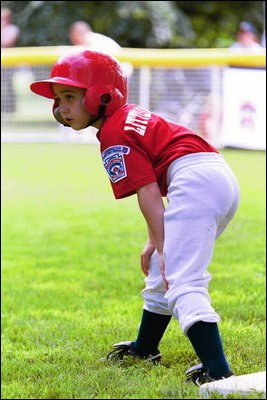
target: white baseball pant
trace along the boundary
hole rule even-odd
[[[167,196],[168,204],[164,214],[164,228],[165,232],[164,245],[164,253],[166,273],[166,278],[169,284],[169,289],[165,292],[159,268],[156,251],[151,257],[149,274],[145,279],[146,286],[142,292],[144,300],[144,309],[158,314],[173,315],[179,322],[185,335],[192,325],[198,321],[213,322],[219,322],[220,318],[211,305],[211,300],[207,289],[212,275],[207,271],[213,255],[215,240],[224,230],[235,214],[239,203],[239,186],[235,176],[221,154],[213,153],[194,153],[176,159],[170,166],[168,170],[168,192]]]

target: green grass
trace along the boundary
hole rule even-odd
[[[142,310],[140,291],[143,287],[143,277],[139,265],[139,254],[146,239],[145,224],[138,208],[135,196],[122,200],[114,200],[96,145],[44,144],[2,144],[2,398],[9,399],[186,399],[199,398],[197,387],[183,383],[185,369],[198,362],[191,347],[176,321],[171,321],[160,347],[164,357],[162,366],[151,366],[142,361],[119,365],[110,365],[99,360],[111,350],[111,345],[119,341],[135,339]],[[220,327],[228,360],[236,374],[245,374],[265,370],[265,152],[223,150],[224,154],[239,178],[242,195],[240,208],[233,222],[217,243],[214,258],[210,268],[213,278],[210,289],[214,307],[222,316]],[[245,398],[264,398],[254,393]],[[230,398],[241,398],[235,395]]]

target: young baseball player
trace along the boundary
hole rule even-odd
[[[100,143],[101,156],[116,199],[135,195],[148,226],[148,238],[141,255],[141,267],[145,277],[145,287],[142,292],[144,304],[142,317],[137,338],[132,341],[126,341],[114,344],[114,350],[107,355],[108,360],[122,360],[124,356],[146,359],[155,363],[162,359],[158,346],[172,316],[178,321],[184,333],[190,341],[201,363],[186,372],[187,381],[192,381],[198,385],[233,375],[226,360],[217,324],[220,318],[212,306],[208,290],[211,277],[208,268],[212,258],[215,240],[225,229],[236,212],[239,200],[239,190],[236,178],[221,154],[200,136],[189,129],[167,120],[134,104],[127,104],[127,81],[122,69],[115,59],[103,53],[92,51],[84,51],[62,56],[52,67],[50,79],[31,83],[31,91],[54,100],[53,113],[57,121],[78,131],[89,126],[98,128],[97,137]],[[164,206],[163,197],[167,197],[167,207]]]

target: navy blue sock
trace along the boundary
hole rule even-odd
[[[203,364],[204,368],[208,370],[210,375],[214,378],[218,378],[223,377],[226,373],[230,371],[229,366],[226,360],[224,353],[221,339],[218,328],[217,323],[212,323],[200,321],[190,327],[187,333],[189,339],[197,355]]]
[[[171,316],[167,315],[158,314],[150,312],[144,309],[141,322],[139,329],[138,336],[136,340],[133,345],[133,349],[140,355],[147,355],[153,353],[158,347],[160,341],[171,319]]]

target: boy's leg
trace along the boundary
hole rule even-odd
[[[198,166],[191,168],[187,166],[185,173],[180,169],[178,174],[174,171],[169,189],[169,205],[165,213],[165,245],[164,249],[166,268],[166,278],[170,285],[165,297],[168,301],[169,309],[180,323],[184,332],[188,337],[205,368],[210,372],[211,376],[216,378],[229,371],[229,367],[224,355],[217,324],[220,318],[211,305],[208,287],[211,276],[207,269],[212,258],[215,239],[225,228],[234,214],[237,208],[239,193],[236,181],[231,172],[220,160],[204,163],[200,155],[195,158]]]
[[[209,372],[212,378],[218,379],[226,375],[230,370],[229,366],[224,353],[221,339],[217,323],[212,323],[200,321],[190,327],[187,333],[189,339],[197,355],[203,364],[203,368]]]
[[[171,316],[166,299],[164,297],[165,292],[162,279],[160,272],[157,252],[154,252],[150,260],[150,269],[148,277],[145,278],[146,286],[142,293],[144,300],[144,308],[138,334],[135,341],[131,341],[121,342],[113,345],[114,349],[105,359],[110,360],[122,360],[126,356],[140,357],[155,363],[159,362],[161,359],[161,355],[158,348],[159,343],[170,321]]]
[[[153,313],[144,309],[143,308],[143,313],[139,330],[137,338],[133,344],[134,351],[141,355],[146,355],[153,354],[158,348],[159,344],[168,325],[171,319],[171,315],[165,315]]]
[[[159,268],[157,251],[155,251],[152,256],[150,262],[150,271],[148,276],[145,280],[146,286],[142,293],[144,300],[144,307],[141,322],[139,327],[138,336],[133,344],[133,348],[139,355],[146,355],[156,351],[172,316],[168,308],[168,304],[164,296],[165,292]]]
[[[230,370],[224,354],[221,340],[218,329],[217,322],[219,322],[220,318],[211,305],[210,297],[208,293],[208,285],[211,277],[204,266],[209,264],[213,253],[213,243],[215,239],[215,224],[210,223],[205,229],[210,232],[205,236],[203,230],[198,228],[200,224],[203,228],[204,222],[199,220],[196,226],[193,222],[192,231],[187,237],[184,227],[180,231],[185,233],[185,243],[182,238],[178,247],[177,255],[182,253],[184,247],[189,254],[181,258],[182,264],[178,272],[171,274],[166,271],[167,280],[170,281],[170,288],[166,294],[167,299],[175,317],[180,323],[184,332],[188,337],[196,353],[200,359],[205,369],[210,372],[213,378],[221,377]],[[166,265],[170,258],[166,254]],[[187,224],[187,229],[190,224],[189,220]],[[186,237],[190,239],[186,246],[187,241]],[[171,275],[171,279],[167,278]]]

